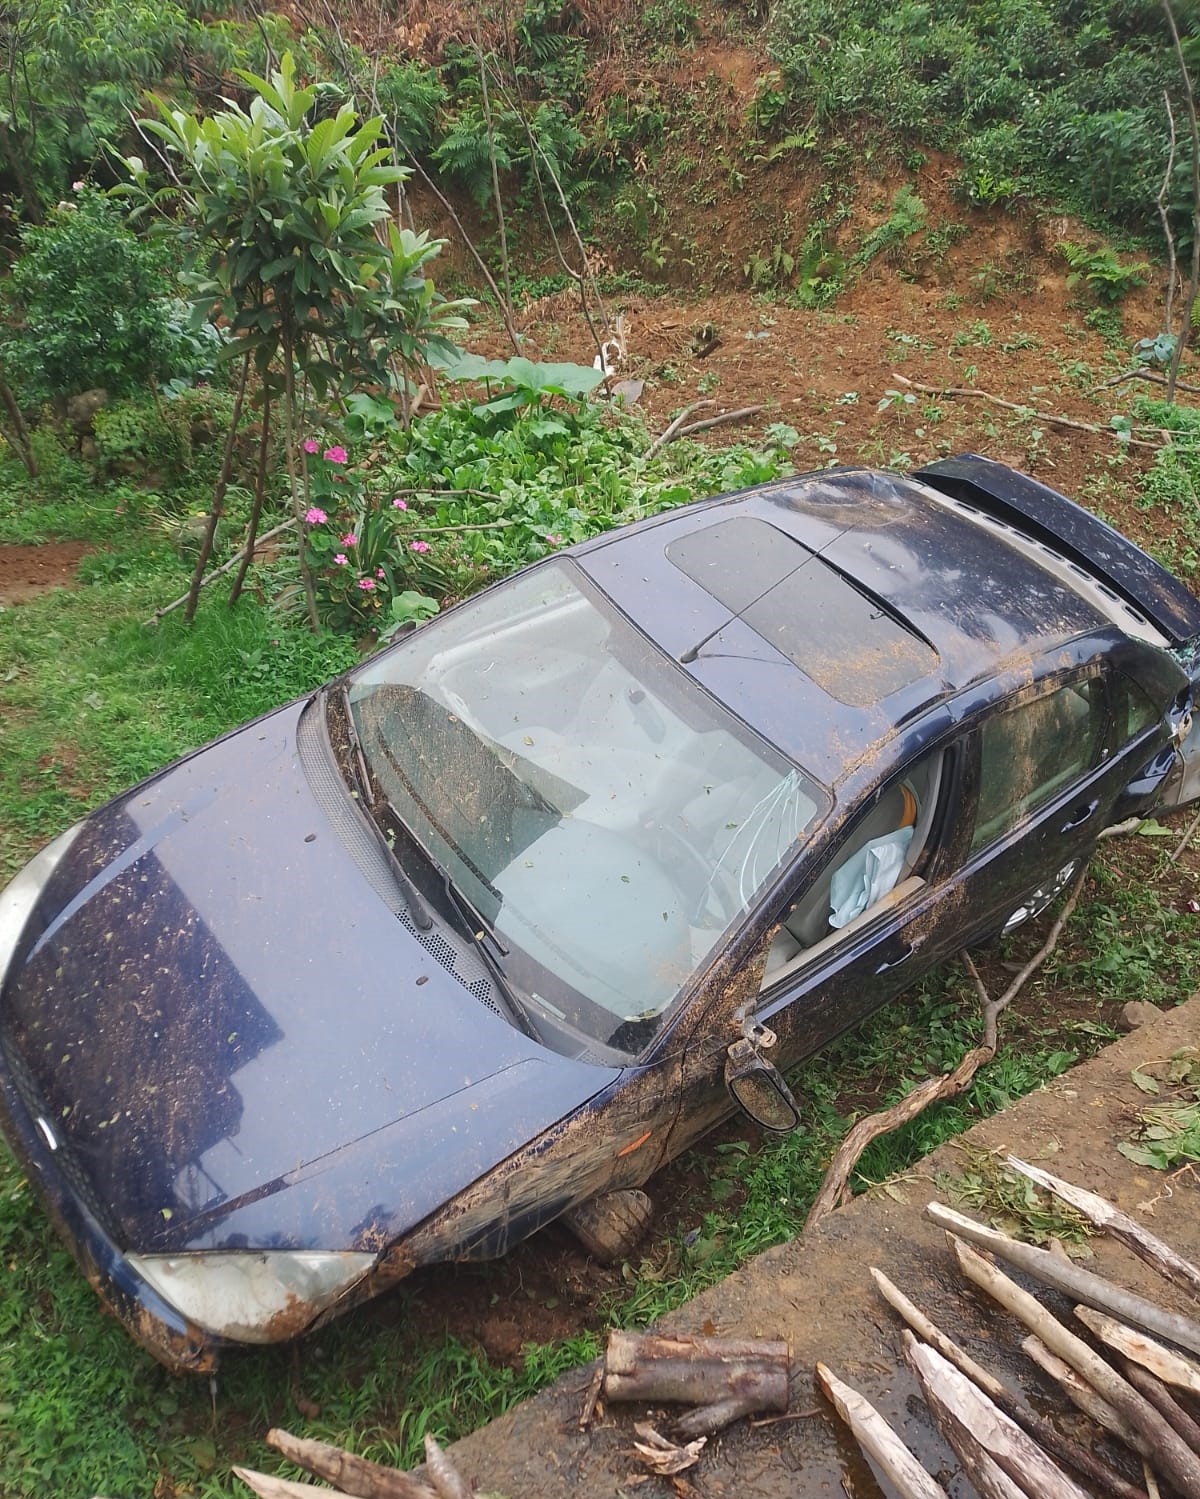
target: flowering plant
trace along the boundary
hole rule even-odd
[[[437,601],[411,587],[418,571],[431,572],[424,555],[430,551],[429,543],[414,535],[412,519],[406,501],[372,497],[361,472],[352,465],[346,448],[340,445],[324,446],[311,436],[302,443],[307,468],[308,504],[303,517],[305,555],[314,575],[319,615],[328,627],[360,633],[393,625],[397,617],[394,602],[403,598],[406,617],[427,617],[438,610]]]

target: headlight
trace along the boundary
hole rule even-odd
[[[250,1252],[238,1251],[171,1255],[128,1255],[128,1263],[181,1314],[210,1333],[249,1343],[274,1343],[297,1335],[374,1265],[375,1255],[358,1252],[284,1251]]]
[[[40,851],[0,894],[0,984],[3,981],[19,939],[39,894],[78,835],[83,825],[80,821],[69,828]]]

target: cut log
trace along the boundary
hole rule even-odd
[[[291,1481],[238,1466],[234,1466],[232,1472],[261,1499],[312,1499],[318,1495],[323,1499],[354,1499],[340,1491],[321,1486]]]
[[[1200,1499],[1200,1460],[1172,1430],[1153,1406],[1086,1344],[1066,1328],[1032,1297],[965,1243],[950,1236],[962,1272],[1027,1326],[1055,1353],[1071,1365],[1130,1425],[1136,1449],[1188,1499]]]
[[[911,1331],[904,1332],[905,1357],[916,1374],[928,1399],[931,1391],[970,1437],[1018,1487],[1043,1499],[1091,1499],[1017,1424],[1005,1415],[981,1390],[932,1347],[919,1341]]]
[[[821,1387],[866,1455],[876,1463],[903,1499],[946,1499],[946,1491],[928,1473],[887,1422],[861,1393],[839,1380],[824,1364],[817,1362],[816,1373]]]
[[[1155,1303],[1122,1288],[1062,1257],[1013,1239],[1007,1235],[976,1222],[937,1202],[931,1202],[926,1209],[927,1216],[952,1234],[980,1245],[1072,1298],[1136,1324],[1194,1352],[1200,1353],[1200,1324],[1184,1316],[1170,1312]]]
[[[267,1432],[266,1443],[294,1464],[325,1480],[355,1499],[436,1499],[434,1490],[422,1480],[398,1469],[374,1463],[329,1443],[296,1436],[282,1429],[274,1428]]]
[[[1094,1422],[1133,1450],[1137,1450],[1137,1439],[1131,1425],[1106,1401],[1067,1363],[1055,1354],[1035,1335],[1030,1335],[1021,1343],[1022,1351],[1050,1377],[1057,1382],[1074,1405]]]
[[[1167,1279],[1196,1296],[1200,1296],[1200,1271],[1197,1267],[1102,1196],[1068,1183],[1011,1155],[1006,1160],[1010,1167],[1053,1193],[1103,1231],[1125,1245]]]
[[[1074,1313],[1097,1337],[1128,1359],[1145,1368],[1166,1383],[1200,1396],[1200,1368],[1193,1361],[1166,1348],[1152,1339],[1089,1307],[1077,1306]]]
[[[683,1402],[703,1406],[719,1405],[734,1399],[748,1410],[786,1412],[789,1398],[789,1353],[787,1341],[676,1337],[616,1331],[610,1333],[605,1355],[603,1391],[606,1400]]]
[[[1144,1492],[1131,1484],[1094,1452],[1081,1446],[1015,1396],[998,1380],[944,1333],[879,1270],[872,1267],[871,1274],[882,1295],[921,1339],[930,1345],[974,1383],[1011,1419],[1060,1462],[1087,1478],[1110,1499],[1146,1499]]]

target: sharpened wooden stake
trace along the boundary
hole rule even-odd
[[[1038,1335],[1052,1351],[1071,1365],[1130,1424],[1137,1451],[1154,1462],[1156,1468],[1187,1499],[1200,1499],[1200,1460],[1171,1429],[1155,1408],[1097,1354],[1059,1322],[1032,1297],[960,1239],[949,1236],[963,1273]]]
[[[1192,1360],[1165,1348],[1154,1340],[1089,1307],[1077,1306],[1074,1313],[1097,1337],[1128,1359],[1142,1366],[1166,1384],[1200,1395],[1200,1368]]]
[[[879,1467],[904,1499],[946,1499],[946,1491],[928,1473],[887,1422],[862,1394],[840,1380],[823,1363],[817,1362],[816,1375],[821,1387],[862,1449]]]
[[[880,1293],[920,1338],[930,1345],[984,1392],[993,1403],[1061,1463],[1087,1478],[1110,1499],[1146,1499],[1144,1492],[1130,1483],[1093,1451],[1082,1446],[1010,1393],[1004,1385],[944,1333],[879,1270],[872,1267],[871,1274]]]
[[[431,1434],[425,1433],[424,1442],[427,1470],[438,1499],[473,1499],[471,1487],[462,1476],[448,1455]]]
[[[327,1487],[291,1481],[235,1465],[232,1472],[261,1499],[313,1499],[316,1495],[325,1499],[354,1499],[341,1491],[331,1489]]]
[[[273,1428],[267,1432],[266,1442],[291,1462],[325,1480],[355,1499],[436,1499],[434,1490],[421,1479],[397,1469],[369,1461],[329,1443],[295,1436],[283,1429]]]
[[[1104,1430],[1108,1432],[1133,1450],[1137,1450],[1137,1440],[1132,1427],[1107,1401],[1103,1400],[1071,1366],[1055,1354],[1037,1337],[1031,1334],[1022,1341],[1021,1347],[1028,1357],[1051,1378],[1057,1382],[1074,1405]]]
[[[904,1332],[905,1357],[919,1379],[928,1400],[933,1395],[965,1435],[958,1442],[949,1431],[946,1436],[962,1458],[960,1445],[984,1452],[1019,1489],[1043,1499],[1090,1499],[1089,1495],[1052,1461],[1036,1442],[998,1408],[979,1388],[933,1348],[918,1341],[911,1331]]]
[[[1200,1296],[1200,1270],[1172,1248],[1102,1196],[1071,1184],[1010,1154],[1005,1160],[1008,1166],[1051,1192],[1084,1216],[1091,1223],[1126,1246],[1169,1281],[1196,1296]]]
[[[1194,1352],[1200,1353],[1200,1324],[1184,1316],[1169,1312],[1157,1304],[1126,1290],[1079,1266],[1069,1259],[1011,1238],[936,1202],[931,1202],[926,1209],[927,1216],[950,1233],[979,1245],[1031,1274],[1044,1283],[1080,1301],[1119,1317],[1124,1322],[1136,1324]]]

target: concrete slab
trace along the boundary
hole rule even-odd
[[[1130,1162],[1116,1150],[1149,1100],[1129,1079],[1134,1067],[1200,1044],[1199,995],[926,1157],[918,1172],[861,1196],[797,1240],[767,1251],[660,1323],[662,1329],[691,1334],[788,1338],[793,1353],[792,1406],[789,1417],[755,1426],[743,1421],[709,1443],[700,1464],[686,1475],[705,1498],[770,1499],[849,1494],[862,1499],[881,1493],[845,1430],[814,1390],[813,1367],[819,1358],[868,1396],[954,1496],[971,1494],[899,1357],[898,1320],[876,1295],[867,1268],[878,1265],[952,1336],[1008,1383],[1031,1391],[1042,1408],[1060,1403],[1019,1352],[1019,1324],[992,1308],[962,1283],[942,1236],[922,1215],[941,1178],[958,1176],[973,1153],[1010,1151],[1109,1198],[1193,1260],[1200,1262],[1200,1176],[1189,1172],[1172,1179]],[[671,1493],[666,1479],[650,1478],[630,1456],[634,1422],[648,1415],[641,1407],[612,1406],[588,1434],[577,1429],[581,1402],[591,1368],[566,1375],[546,1391],[455,1445],[453,1458],[478,1487],[523,1499],[571,1494],[582,1499]],[[1179,1311],[1198,1310],[1122,1247],[1096,1237],[1092,1268]],[[1067,1303],[1029,1284],[1046,1304],[1065,1316]]]

